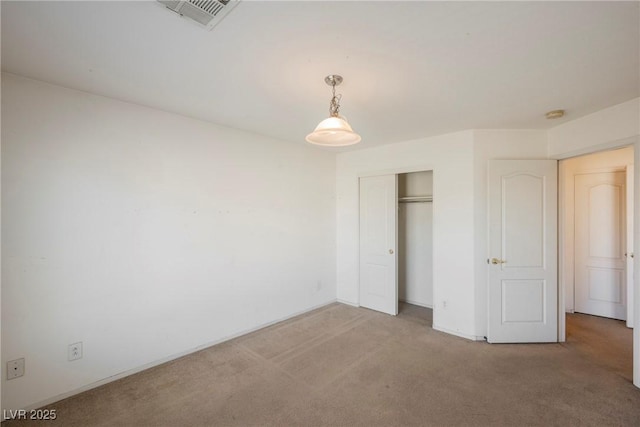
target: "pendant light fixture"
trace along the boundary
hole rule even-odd
[[[344,117],[339,115],[341,95],[336,95],[335,90],[335,86],[340,85],[344,79],[338,75],[330,75],[325,78],[326,84],[332,87],[332,97],[329,109],[330,117],[320,122],[313,132],[306,136],[306,141],[313,144],[333,147],[353,145],[361,141],[361,136],[354,132]]]

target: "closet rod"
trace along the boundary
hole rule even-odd
[[[431,196],[416,196],[412,197],[400,197],[398,200],[399,203],[429,203],[433,201],[433,197]]]

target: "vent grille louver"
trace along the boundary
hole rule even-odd
[[[237,4],[241,0],[187,0],[183,1],[171,0],[156,0],[167,8],[183,17],[193,20],[206,27],[210,30],[226,16]]]
[[[190,1],[191,4],[200,8],[206,12],[214,16],[221,10],[223,9],[226,3],[220,1],[204,0],[199,0],[197,1]]]

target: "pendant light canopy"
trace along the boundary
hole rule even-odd
[[[332,92],[333,96],[330,102],[330,117],[320,122],[313,132],[306,136],[306,141],[310,143],[318,145],[335,147],[352,145],[361,141],[361,136],[354,132],[344,117],[339,115],[341,95],[335,95],[335,86],[342,84],[343,78],[338,75],[330,75],[325,78],[325,82],[332,87]]]

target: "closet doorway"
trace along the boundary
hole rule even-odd
[[[432,237],[433,171],[419,171],[395,174],[360,177],[360,306],[394,315],[403,309],[414,310],[418,308],[428,309],[433,307],[433,281],[432,268],[433,248]]]
[[[433,244],[432,232],[433,214],[433,175],[432,171],[398,174],[398,297],[401,302],[428,308],[433,308],[433,278],[432,274]]]

